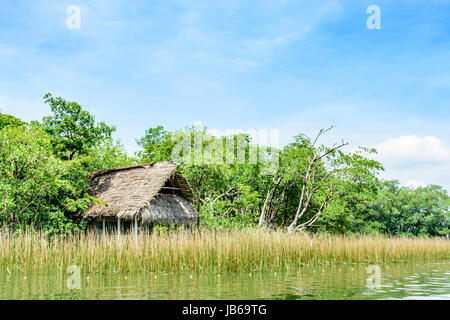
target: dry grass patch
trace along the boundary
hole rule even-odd
[[[450,251],[450,241],[445,239],[429,238],[417,238],[357,237],[291,234],[280,232],[259,232],[249,230],[245,231],[215,232],[205,231],[201,233],[191,234],[183,232],[159,235],[140,235],[137,242],[134,236],[122,236],[120,240],[114,237],[107,236],[100,239],[94,235],[82,235],[63,238],[52,238],[38,234],[4,235],[0,237],[0,268],[10,273],[15,272],[43,274],[53,272],[63,273],[71,265],[78,265],[85,273],[155,273],[178,272],[236,272],[283,271],[293,267],[308,264],[365,263],[391,263],[415,261],[437,261],[448,260]]]

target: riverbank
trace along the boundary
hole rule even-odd
[[[93,235],[70,236],[64,239],[35,234],[10,235],[0,238],[0,268],[8,273],[35,274],[66,273],[68,266],[78,266],[83,273],[95,274],[178,273],[204,273],[278,271],[282,271],[305,265],[321,264],[325,265],[355,263],[405,263],[413,261],[437,261],[448,260],[450,251],[450,241],[445,239],[431,238],[391,238],[380,236],[364,236],[356,237],[321,235],[311,236],[304,234],[248,230],[244,231],[214,232],[208,231],[192,234],[181,231],[168,234],[140,235],[137,240],[134,236],[123,236],[119,239],[107,236],[100,239]]]

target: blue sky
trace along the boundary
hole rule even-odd
[[[49,112],[41,97],[47,92],[79,102],[100,120],[118,126],[116,135],[131,153],[138,149],[134,139],[142,136],[145,129],[159,125],[174,130],[199,121],[211,129],[280,129],[280,144],[287,144],[295,134],[304,133],[311,135],[334,122],[338,127],[322,142],[329,143],[342,138],[351,142],[348,151],[360,145],[377,147],[380,152],[378,157],[386,166],[385,178],[396,178],[406,185],[439,184],[450,190],[450,0],[396,1],[344,1],[246,0],[209,1],[167,0],[125,1],[119,0],[17,1],[1,0],[0,5],[0,110],[27,120],[40,119]],[[366,25],[368,5],[378,5],[381,11],[381,29],[369,30]],[[68,5],[78,5],[81,9],[81,29],[71,29],[66,26]]]

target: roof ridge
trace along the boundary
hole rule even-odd
[[[143,167],[152,166],[158,162],[150,162],[152,163],[147,163],[129,166],[115,168],[107,169],[91,172],[90,171],[90,175],[94,176],[98,174],[100,174],[112,172],[125,170],[130,169]]]

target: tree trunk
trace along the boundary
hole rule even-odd
[[[261,229],[266,218],[266,212],[269,200],[269,199],[273,200],[274,195],[278,186],[281,182],[283,180],[284,176],[281,176],[276,183],[274,179],[274,186],[268,193],[265,200],[263,208],[261,212],[261,213],[258,225],[258,229]]]
[[[288,187],[289,183],[286,183],[284,187],[278,203],[277,207],[271,214],[269,221],[269,228],[273,228],[273,224],[280,209],[285,197],[286,191]]]

